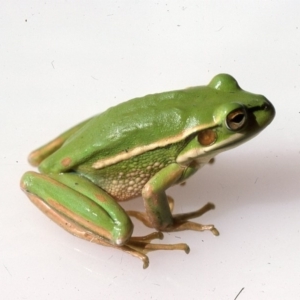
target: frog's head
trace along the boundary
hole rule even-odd
[[[225,74],[219,74],[212,79],[208,86],[209,99],[206,109],[206,117],[205,128],[201,128],[193,140],[178,158],[178,161],[188,161],[193,158],[198,158],[203,161],[212,157],[221,152],[234,147],[254,137],[268,125],[273,119],[275,115],[275,110],[273,106],[264,96],[250,93],[245,91],[240,88],[237,82],[232,76]]]
[[[221,74],[214,77],[211,81],[208,86],[218,91],[222,92],[221,101],[213,114],[214,123],[216,124],[216,131],[218,135],[216,148],[226,148],[232,145],[235,146],[250,139],[256,135],[271,123],[275,115],[275,110],[272,104],[263,96],[246,92],[240,88],[237,82],[232,76],[225,74]]]

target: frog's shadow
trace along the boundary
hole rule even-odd
[[[232,163],[232,161],[223,162],[221,166],[212,166],[212,170],[206,173],[204,169],[202,174],[196,174],[197,177],[192,179],[188,194],[189,196],[196,195],[192,199],[200,199],[201,203],[212,202],[218,207],[226,207],[227,209],[239,205],[257,205],[269,203],[293,201],[300,198],[299,179],[299,168],[291,168],[284,159],[277,158],[267,159],[261,159],[257,161],[250,160],[245,157],[244,161],[239,158],[240,163]],[[205,196],[199,195],[199,188],[207,192]],[[295,162],[299,161],[299,157],[295,158],[288,158]],[[207,194],[210,199],[205,199]]]
[[[273,159],[261,159],[261,161],[255,161],[247,159],[242,160],[240,156],[239,163],[233,163],[229,160],[218,165],[218,158],[212,166],[206,166],[188,180],[184,186],[176,186],[167,190],[167,194],[175,198],[175,213],[181,213],[199,208],[208,202],[214,203],[216,207],[218,215],[236,208],[240,206],[256,205],[293,200],[300,197],[300,190],[296,180],[299,176],[299,172],[295,167],[292,171],[283,159],[277,160],[275,164]],[[143,202],[140,197],[125,204],[125,209],[144,211]]]

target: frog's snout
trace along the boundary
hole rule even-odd
[[[276,114],[275,108],[272,103],[268,100],[266,99],[264,106],[264,111],[269,115],[270,123],[271,123],[274,118]]]
[[[259,109],[255,112],[257,122],[258,122],[260,128],[263,128],[269,125],[273,120],[276,114],[275,108],[271,102],[265,98],[262,104]]]

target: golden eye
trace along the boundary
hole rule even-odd
[[[217,139],[217,135],[216,132],[211,129],[207,129],[207,130],[200,131],[198,134],[198,141],[201,145],[206,146],[212,145],[216,140]]]
[[[244,125],[246,123],[247,117],[246,111],[243,109],[238,109],[228,114],[226,120],[226,124],[229,129],[235,131],[241,129]]]

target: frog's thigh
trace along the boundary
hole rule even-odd
[[[28,158],[29,163],[34,166],[38,166],[42,161],[60,148],[67,139],[85,125],[90,119],[88,119],[73,127],[63,133],[51,141],[39,148],[30,153],[29,157]]]
[[[117,245],[122,245],[128,240],[132,233],[133,227],[131,220],[121,206],[110,196],[85,178],[81,177],[74,173],[70,173],[46,175],[33,172],[28,172],[23,175],[21,183],[22,188],[28,195],[31,200],[45,213],[58,224],[73,234],[81,237],[87,239],[83,233],[78,234],[78,230],[85,229],[88,237],[92,232],[96,238],[103,238],[109,243]],[[65,224],[71,224],[69,227]]]
[[[167,189],[178,182],[182,176],[186,168],[178,164],[174,163],[169,165],[161,170],[152,177],[146,184],[143,189],[142,194],[144,201],[145,208],[151,225],[158,230],[162,230],[169,226],[173,224],[173,218],[165,191]]]

